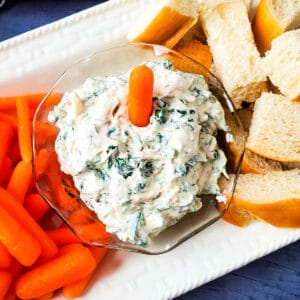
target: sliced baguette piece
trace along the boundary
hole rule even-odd
[[[254,35],[258,48],[262,54],[271,48],[271,44],[272,40],[280,35],[284,32],[288,30],[295,29],[300,27],[300,1],[296,0],[261,0],[256,10],[252,25]]]
[[[264,174],[271,171],[281,170],[282,168],[280,162],[274,161],[263,157],[254,153],[246,148],[243,158],[241,166],[241,173],[247,173]],[[227,143],[230,150],[231,157],[228,157],[228,161],[233,164],[236,168],[238,165],[241,154],[243,150],[244,145],[248,135],[248,131],[250,124],[252,116],[252,112],[248,109],[243,109],[244,112],[240,111],[238,113],[244,128],[245,134],[241,136],[240,131],[232,132],[235,139],[231,143]],[[235,126],[231,126],[233,125],[229,123],[227,124],[234,130]]]
[[[196,24],[198,17],[198,11],[197,13],[198,4],[197,0],[152,0],[138,19],[136,23],[133,24],[127,35],[128,40],[132,42],[141,42],[159,44],[171,48]]]
[[[248,16],[247,8],[244,2],[240,0],[234,0],[216,4],[215,6],[204,8],[203,2],[200,7],[199,14],[205,34],[213,56],[214,66],[217,74],[223,83],[225,88],[231,97],[234,103],[236,108],[240,108],[243,101],[252,102],[256,100],[262,92],[267,90],[266,81],[266,77],[262,67],[261,58],[255,44]]]
[[[288,99],[296,101],[300,101],[300,29],[289,31],[284,33],[277,38],[272,41],[272,45],[270,50],[266,52],[266,55],[263,60],[263,64],[267,74],[271,81],[273,85],[279,88],[280,92],[288,98]]]
[[[245,218],[245,224],[249,223],[249,216],[253,216],[253,220],[256,218],[263,220],[277,227],[286,227],[293,228],[300,227],[300,169],[293,169],[295,170],[281,171],[274,171],[263,175],[253,174],[240,174],[237,183],[231,205],[240,209],[240,218]],[[230,184],[232,184],[232,176],[229,182],[223,181],[222,191],[226,195],[230,189]],[[234,211],[238,214],[238,209]],[[244,215],[245,210],[248,214]]]
[[[255,102],[253,115],[249,132],[249,135],[246,144],[246,148],[257,154],[267,158],[283,162],[300,162],[300,103],[288,101],[284,96],[270,93],[263,93],[261,97]]]

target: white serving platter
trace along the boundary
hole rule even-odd
[[[243,229],[231,225],[221,220],[168,253],[155,256],[116,251],[110,251],[94,277],[88,290],[80,299],[131,299],[168,299],[176,297],[280,248],[300,239],[300,230],[287,230],[275,228],[267,224],[258,222]],[[0,43],[0,96],[12,96],[20,94],[43,92],[47,90],[67,66],[81,57],[107,47],[126,42],[126,33],[129,27],[144,8],[148,0],[113,0],[91,8],[56,22]],[[54,299],[63,299],[62,295],[57,295]]]

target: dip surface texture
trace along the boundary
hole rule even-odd
[[[106,226],[108,232],[115,233],[121,240],[140,245],[146,245],[165,228],[174,224],[187,213],[198,211],[201,207],[200,193],[219,193],[217,179],[225,171],[226,159],[223,151],[218,148],[216,137],[217,130],[228,130],[225,120],[222,106],[210,92],[204,79],[201,75],[190,74],[172,70],[172,65],[167,59],[158,63],[150,62],[145,63],[154,71],[153,111],[149,123],[146,127],[137,127],[129,122],[127,112],[127,101],[129,73],[116,77],[107,76],[87,79],[82,86],[65,94],[61,101],[49,115],[49,121],[53,122],[60,129],[55,146],[62,171],[73,176],[74,182],[80,193],[81,198],[89,208],[95,211],[100,219]]]

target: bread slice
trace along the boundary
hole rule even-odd
[[[244,2],[240,0],[234,0],[216,4],[212,7],[203,8],[203,3],[199,14],[206,37],[212,52],[214,64],[217,74],[220,78],[225,88],[231,97],[234,103],[236,108],[240,108],[243,101],[252,102],[256,100],[260,95],[262,91],[266,91],[266,77],[263,70],[260,56],[255,44],[248,16],[247,8]]]
[[[284,32],[282,35],[272,41],[272,45],[270,50],[266,52],[266,56],[263,60],[263,64],[268,76],[273,84],[278,87],[281,93],[291,100],[300,101],[300,29]]]
[[[274,171],[263,175],[253,174],[240,174],[237,183],[231,205],[235,209],[235,213],[238,214],[241,220],[245,219],[245,225],[257,218],[265,221],[277,227],[288,227],[293,228],[300,227],[300,169],[293,169],[295,170],[281,171]],[[227,194],[231,187],[232,181],[232,176],[229,182],[223,181],[222,192]]]
[[[298,28],[300,27],[300,1],[290,0],[261,0],[256,10],[252,25],[253,31],[258,48],[262,54],[269,50],[271,46],[271,41],[280,35],[285,31]]]
[[[261,97],[255,102],[254,111],[249,132],[249,135],[246,144],[246,148],[257,154],[267,158],[284,162],[300,162],[300,103],[288,101],[284,96],[270,93],[263,93]]]
[[[241,173],[247,173],[264,174],[271,171],[281,170],[282,168],[280,162],[271,160],[258,155],[247,149],[246,148],[243,158],[241,166]],[[240,158],[241,154],[244,149],[245,141],[247,138],[252,116],[252,113],[250,109],[239,110],[238,114],[245,130],[244,135],[240,135],[241,131],[233,131],[233,135],[235,138],[232,142],[227,145],[229,147],[231,156],[227,160],[237,168]],[[231,125],[229,120],[228,125],[234,130],[236,127]]]
[[[159,44],[171,48],[178,42],[197,21],[198,17],[198,11],[197,13],[198,4],[197,0],[152,0],[139,18],[129,31],[127,35],[128,40],[132,42],[141,42]]]

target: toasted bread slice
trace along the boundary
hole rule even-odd
[[[288,99],[296,101],[300,101],[300,29],[284,32],[282,35],[272,41],[272,45],[270,50],[266,52],[266,55],[263,60],[263,64],[268,76],[271,80],[272,84],[279,88],[280,92],[288,98]]]
[[[149,2],[149,6],[145,8],[144,12],[128,32],[127,37],[129,41],[136,42],[141,42],[159,44],[171,48],[186,34],[191,27],[196,24],[198,17],[197,9],[198,5],[197,0],[153,0]]]
[[[268,93],[263,93],[261,97],[255,102],[254,111],[247,141],[246,148],[257,154],[267,158],[283,162],[300,162],[300,103],[288,101],[284,96]]]
[[[260,55],[256,47],[253,36],[248,16],[247,8],[244,2],[239,0],[233,0],[219,3],[214,6],[205,8],[204,9],[202,4],[199,14],[205,34],[213,56],[214,67],[224,86],[234,102],[236,108],[240,108],[243,101],[252,102],[256,100],[262,92],[267,90],[266,81],[266,76],[262,67],[262,63]]]
[[[262,55],[271,48],[271,44],[272,40],[280,35],[285,31],[298,28],[300,27],[300,2],[293,0],[261,0],[256,10],[252,25],[253,31],[258,48]]]
[[[234,195],[231,203],[232,207],[229,211],[233,217],[232,211],[233,209],[240,219],[241,223],[248,224],[256,218],[263,220],[277,227],[286,227],[293,228],[300,227],[300,169],[292,169],[294,170],[282,171],[274,171],[263,175],[253,174],[242,174],[240,175],[236,186]],[[231,189],[232,177],[230,182],[223,181],[222,189],[225,194]]]

